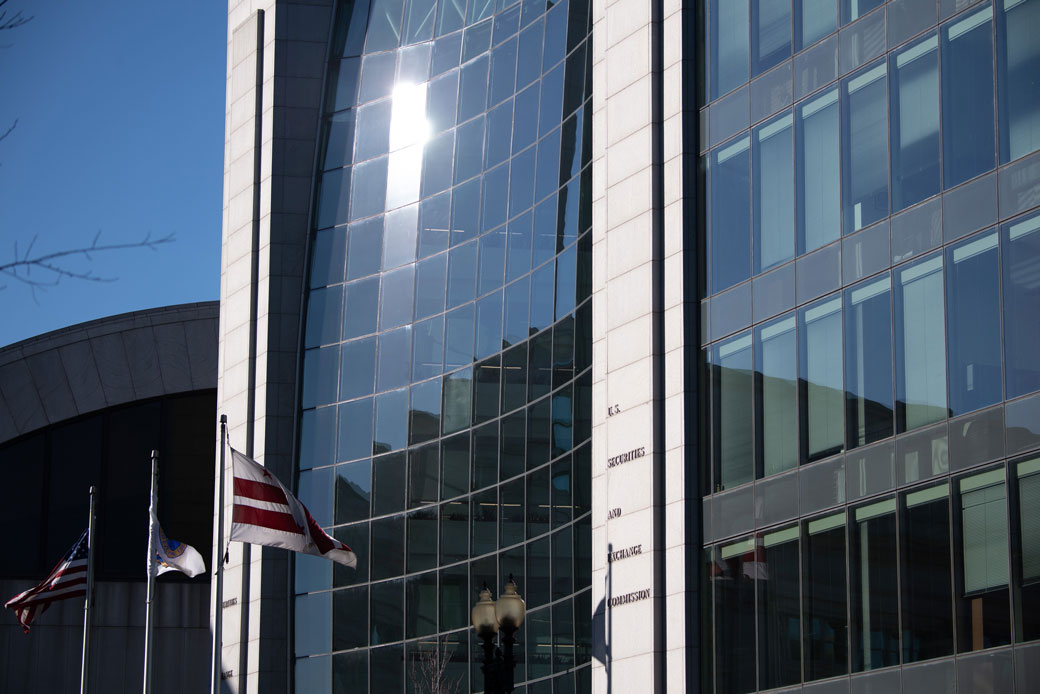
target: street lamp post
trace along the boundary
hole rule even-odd
[[[482,641],[484,654],[482,671],[484,675],[484,694],[510,694],[514,689],[513,679],[515,664],[513,656],[514,635],[524,620],[526,608],[523,599],[517,592],[517,586],[510,575],[502,594],[497,601],[493,601],[486,583],[471,611],[472,624],[477,635]],[[502,634],[501,648],[495,646],[494,640],[500,630]]]

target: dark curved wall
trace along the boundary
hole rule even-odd
[[[401,692],[425,653],[439,648],[458,691],[480,691],[479,647],[469,626],[469,610],[484,582],[496,593],[512,574],[528,604],[528,618],[520,633],[516,678],[528,692],[588,691],[590,650],[591,218],[591,5],[584,1],[500,3],[392,0],[338,4],[328,66],[307,294],[298,438],[300,495],[317,519],[360,555],[357,572],[301,556],[296,561],[295,642],[297,691],[325,691],[350,683],[351,691]]]

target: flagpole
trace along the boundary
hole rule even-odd
[[[219,694],[220,689],[222,640],[223,582],[224,518],[224,493],[226,437],[227,416],[221,413],[220,420],[220,453],[217,513],[217,541],[213,551],[216,583],[214,591],[215,595],[215,605],[213,639],[211,685],[212,694]]]
[[[94,574],[93,569],[95,549],[94,543],[95,510],[96,486],[92,485],[89,490],[88,548],[86,583],[86,593],[84,607],[84,621],[81,668],[80,694],[86,694],[88,689],[90,644],[90,622],[92,603]]]
[[[156,556],[158,549],[155,545],[156,530],[155,526],[157,514],[156,504],[157,478],[157,467],[158,451],[153,449],[151,453],[151,483],[149,517],[149,530],[147,568],[146,609],[145,626],[144,668],[143,694],[151,694],[151,676],[153,615],[154,581],[156,573]]]

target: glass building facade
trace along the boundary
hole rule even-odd
[[[589,1],[344,0],[336,3],[326,74],[305,307],[298,435],[298,494],[322,526],[355,549],[360,560],[356,571],[303,555],[295,557],[295,691],[412,692],[422,687],[421,662],[433,651],[447,663],[445,677],[461,691],[481,691],[480,647],[470,627],[469,612],[485,582],[495,595],[512,575],[528,605],[517,648],[518,693],[583,692],[590,691],[591,466],[591,26]]]
[[[705,529],[700,563],[701,691],[750,692],[824,681],[820,690],[867,691],[950,691],[984,681],[994,691],[1026,691],[1013,649],[1040,638],[1037,605],[1040,553],[1037,486],[1040,475],[1040,168],[1040,0],[892,0],[704,0],[698,2],[699,216],[700,319],[699,470]]]

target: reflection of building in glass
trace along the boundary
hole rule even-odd
[[[1030,514],[1040,441],[1040,96],[1040,0],[812,0],[648,0],[470,3],[441,0],[379,0],[299,5],[272,0],[229,10],[229,91],[220,406],[230,417],[232,442],[295,483],[317,520],[359,552],[360,570],[232,546],[221,669],[233,688],[402,692],[421,653],[440,647],[462,689],[480,690],[479,645],[468,628],[467,612],[484,580],[496,590],[513,573],[529,606],[520,639],[518,681],[525,692],[695,691],[745,692],[811,684],[823,692],[967,689],[977,682],[1001,691],[1029,691],[1040,683],[1035,608],[1040,526]]]

